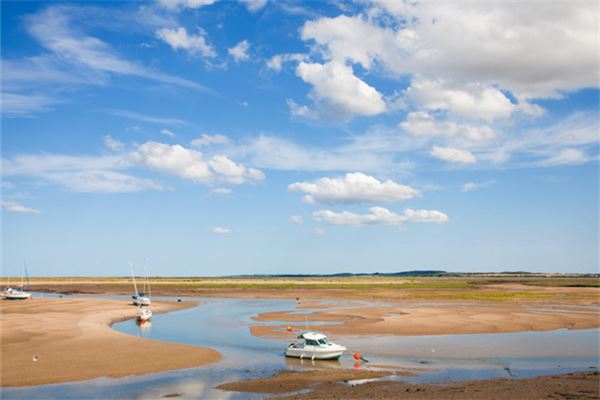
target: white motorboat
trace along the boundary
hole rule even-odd
[[[22,274],[21,279],[21,285],[20,289],[13,288],[9,287],[5,288],[2,292],[2,297],[7,300],[23,300],[31,298],[31,293],[24,291],[24,278]],[[27,268],[24,262],[24,274],[27,279],[27,287],[30,286],[28,273],[27,272]]]
[[[290,344],[286,350],[285,355],[289,357],[294,357],[302,359],[321,360],[336,360],[340,358],[346,349],[345,347],[332,342],[324,335],[320,333],[310,331],[306,331],[297,337],[303,341]]]
[[[143,309],[140,305],[140,309],[136,316],[137,321],[143,322],[148,321],[150,320],[152,316],[152,312],[150,309],[144,308]]]
[[[132,297],[132,301],[133,305],[140,306],[150,306],[151,302],[150,295],[150,288],[147,273],[146,271],[146,278],[144,282],[143,289],[145,291],[146,285],[148,288],[148,296],[146,296],[145,292],[139,292],[137,286],[135,277],[133,273],[133,267],[131,270],[135,294]]]

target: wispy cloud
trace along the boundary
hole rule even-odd
[[[2,201],[2,209],[6,211],[17,213],[30,213],[37,214],[41,213],[41,211],[37,209],[25,206],[25,205],[12,201]]]
[[[231,229],[225,227],[215,226],[211,228],[211,232],[216,233],[214,234],[226,235],[231,233]]]
[[[484,182],[475,183],[477,182],[468,182],[464,184],[463,185],[461,191],[464,192],[468,192],[477,190],[491,186],[495,184],[496,180],[492,179]]]
[[[164,125],[178,125],[187,124],[187,122],[183,120],[175,118],[158,117],[135,112],[130,111],[126,110],[115,109],[107,110],[111,115],[123,117],[128,119],[157,124]]]

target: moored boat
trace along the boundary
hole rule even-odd
[[[152,316],[152,312],[150,309],[144,308],[143,309],[140,305],[140,309],[136,316],[137,321],[142,322],[148,321],[150,320]]]
[[[24,277],[25,276],[27,280],[27,287],[30,286],[28,273],[27,272],[27,267],[24,261],[24,276],[22,275],[21,278],[21,285],[20,289],[13,288],[9,287],[5,288],[1,293],[3,298],[7,300],[23,300],[31,298],[31,293],[24,291]]]
[[[345,347],[332,342],[324,335],[320,333],[310,331],[306,331],[297,337],[303,341],[296,342],[289,345],[285,352],[286,357],[294,357],[303,359],[320,360],[336,360],[340,358],[346,349]]]

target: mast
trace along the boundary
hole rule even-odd
[[[133,280],[134,287],[135,293],[136,299],[138,295],[138,291],[135,278],[133,271],[132,263],[130,262],[131,275]]]
[[[151,298],[151,294],[150,287],[148,271],[146,259],[144,260],[145,268],[146,279],[148,290],[148,297]]]
[[[23,260],[25,273],[27,285],[28,290],[30,286],[30,281],[26,264],[25,260]]]

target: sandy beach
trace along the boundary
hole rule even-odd
[[[430,303],[405,303],[382,306],[350,308],[339,310],[325,303],[317,310],[307,315],[310,322],[339,322],[335,325],[321,325],[320,330],[330,334],[371,335],[375,334],[394,335],[432,335],[478,333],[501,333],[531,331],[545,331],[559,329],[588,329],[600,327],[600,315],[596,309],[585,312],[580,308],[550,305],[533,307],[522,304],[486,304],[470,303],[456,304],[451,302],[447,304]],[[252,319],[258,322],[270,322],[274,321],[289,322],[294,331],[303,329],[305,321],[305,314],[299,314],[293,310],[286,312],[278,312],[262,313]],[[285,326],[265,325],[258,325],[251,328],[252,333],[259,336],[285,336],[287,332]]]
[[[1,343],[0,383],[2,387],[35,385],[65,382],[103,377],[117,377],[201,366],[218,361],[221,354],[211,349],[195,346],[161,342],[127,335],[110,328],[111,324],[136,317],[137,308],[129,304],[125,300],[56,298],[37,298],[25,301],[0,301]],[[154,313],[162,313],[191,307],[197,304],[192,302],[176,302],[154,301],[151,308]],[[33,362],[33,355],[37,355],[37,361]]]

